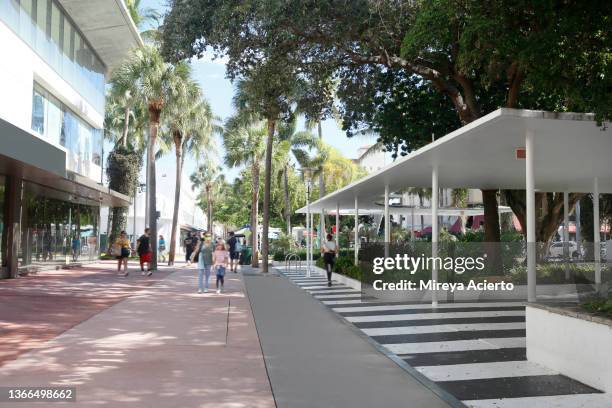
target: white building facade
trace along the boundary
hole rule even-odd
[[[122,206],[130,204],[127,197],[110,190],[102,185],[103,165],[103,127],[106,80],[110,72],[127,54],[129,50],[143,44],[123,2],[98,0],[0,0],[0,90],[0,209],[2,277],[13,277],[30,269],[40,269],[79,260],[92,260],[97,257],[100,227],[100,209],[101,205]]]

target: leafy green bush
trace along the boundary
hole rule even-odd
[[[565,276],[565,264],[561,263],[539,264],[536,268],[537,284],[563,284],[567,283],[578,284],[594,284],[594,266],[591,264],[570,264],[569,269],[570,275],[568,280]],[[518,266],[511,269],[509,274],[512,282],[515,284],[527,284],[527,268],[524,266]],[[605,278],[611,272],[605,268],[601,271]]]
[[[592,298],[582,303],[581,307],[587,311],[598,315],[602,315],[608,318],[612,318],[612,299],[596,298]]]

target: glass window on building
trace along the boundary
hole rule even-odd
[[[68,168],[85,176],[99,180],[100,169],[91,168],[90,163],[100,167],[102,158],[102,130],[94,128],[69,109],[36,83],[33,91],[32,114],[32,130],[46,138],[51,142],[65,147],[69,152]]]
[[[63,35],[62,31],[63,27],[63,17],[58,7],[55,3],[51,3],[51,16],[50,20],[51,24],[50,31],[51,39],[59,49],[62,49],[62,43]]]
[[[0,174],[0,260],[2,267],[6,266],[6,255],[7,243],[5,235],[4,209],[5,207],[5,177]]]
[[[85,38],[79,34],[78,30],[55,0],[0,0],[0,19],[4,22],[43,59],[84,97],[100,114],[104,114],[105,83],[104,79],[105,67]]]
[[[19,256],[19,268],[26,268],[35,267],[41,269],[54,268],[59,265],[76,262],[93,261],[97,259],[99,248],[98,244],[99,206],[75,203],[75,198],[67,193],[53,190],[27,182],[23,185],[25,189],[22,218],[21,242]]]

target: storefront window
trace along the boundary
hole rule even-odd
[[[32,183],[25,183],[25,191],[22,216],[22,225],[19,261],[20,268],[29,268],[46,269],[73,263],[92,261],[97,259],[99,251],[98,239],[99,207],[95,206],[76,203],[74,198],[65,193],[45,189]],[[48,196],[65,196],[66,200]]]
[[[6,262],[6,245],[5,228],[4,211],[6,206],[5,203],[6,202],[5,195],[5,177],[0,175],[0,259],[2,267],[4,267]]]

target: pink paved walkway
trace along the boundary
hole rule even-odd
[[[174,273],[148,287],[144,287],[51,340],[5,364],[0,369],[0,385],[31,386],[61,385],[77,387],[77,403],[70,406],[147,407],[271,408],[275,406],[249,304],[239,275],[227,275],[226,294],[195,294],[195,269],[178,268]],[[95,291],[82,289],[95,298]],[[41,405],[20,403],[20,407]],[[67,316],[71,310],[63,310]]]

